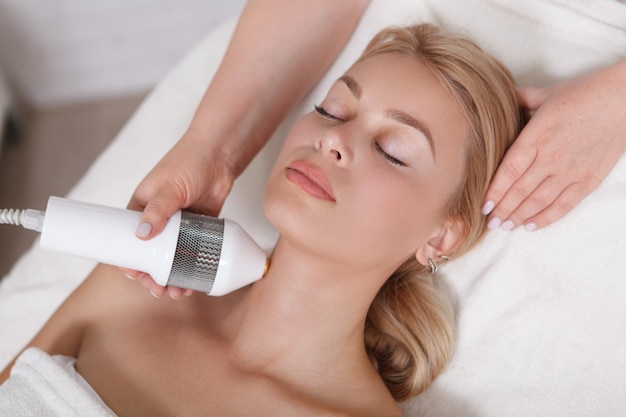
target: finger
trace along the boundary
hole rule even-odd
[[[145,198],[141,198],[139,195],[139,190],[138,188],[132,196],[130,201],[127,206],[128,209],[138,211],[142,211],[145,207],[146,202],[147,202]]]
[[[548,226],[560,219],[574,207],[593,190],[593,187],[585,183],[576,183],[569,186],[548,206],[536,215],[527,219],[524,223],[524,227],[530,231]]]
[[[537,110],[545,101],[548,96],[548,89],[531,87],[517,88],[517,95],[521,106],[529,110]]]
[[[490,214],[496,207],[500,208],[501,202],[514,186],[528,188],[531,186],[526,183],[527,179],[521,184],[517,184],[521,177],[525,177],[527,172],[536,160],[536,150],[527,149],[522,145],[515,143],[506,154],[496,172],[490,184],[486,194],[482,209],[482,213],[486,215]],[[501,210],[500,215],[504,214],[508,215],[512,209]]]
[[[177,300],[183,297],[185,291],[183,288],[167,286],[167,292],[172,299]]]
[[[133,280],[137,279],[138,275],[142,272],[134,270],[120,267],[118,268],[123,272],[126,277]]]
[[[147,240],[159,234],[163,229],[169,217],[182,207],[184,200],[179,190],[171,184],[160,188],[157,194],[151,199],[147,203],[142,213],[140,221],[135,234],[141,239]]]
[[[142,272],[125,268],[118,268],[130,279],[135,280],[139,280],[142,285],[149,290],[155,297],[159,298],[167,292],[170,297],[176,300],[181,298],[184,296],[189,296],[193,294],[193,290],[170,286],[163,287],[155,283],[149,275]]]
[[[508,216],[503,216],[504,221],[501,227],[505,230],[511,230],[527,222],[532,217],[537,215],[555,202],[559,196],[568,185],[563,183],[563,179],[551,176],[542,181],[531,193],[512,210]]]
[[[136,280],[141,283],[144,288],[148,289],[153,296],[157,298],[161,298],[166,292],[167,288],[160,285],[155,282],[149,275],[144,273],[141,273],[137,276]]]

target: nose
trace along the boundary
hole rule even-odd
[[[340,127],[329,128],[316,142],[316,149],[320,151],[325,155],[331,158],[340,165],[345,166],[349,164],[353,157],[353,153],[348,138],[348,132]]]

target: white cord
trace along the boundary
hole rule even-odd
[[[4,209],[0,211],[0,223],[2,224],[6,224],[21,225],[20,218],[20,214],[21,214],[20,210],[8,209]]]
[[[27,229],[39,232],[42,230],[45,216],[45,212],[31,209],[20,210],[12,209],[2,209],[0,212],[0,224],[8,224],[21,226]]]

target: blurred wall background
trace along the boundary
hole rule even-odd
[[[104,97],[140,92],[150,88],[197,42],[213,28],[224,20],[236,15],[244,5],[245,0],[5,0],[0,0],[0,65],[9,84],[20,102],[37,108]]]
[[[151,88],[169,72],[190,49],[219,24],[237,15],[244,6],[245,0],[0,0],[0,208],[44,208],[49,195],[65,195],[126,122]],[[11,226],[0,226],[0,280],[37,237],[34,232]]]

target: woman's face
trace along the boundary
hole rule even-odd
[[[442,229],[444,207],[460,184],[464,166],[464,141],[467,125],[461,111],[450,92],[442,86],[424,65],[415,59],[395,54],[381,54],[357,63],[333,85],[322,103],[313,111],[305,115],[293,126],[276,161],[267,183],[264,204],[267,216],[284,238],[297,242],[300,247],[329,259],[348,260],[366,267],[388,263],[392,271]]]

